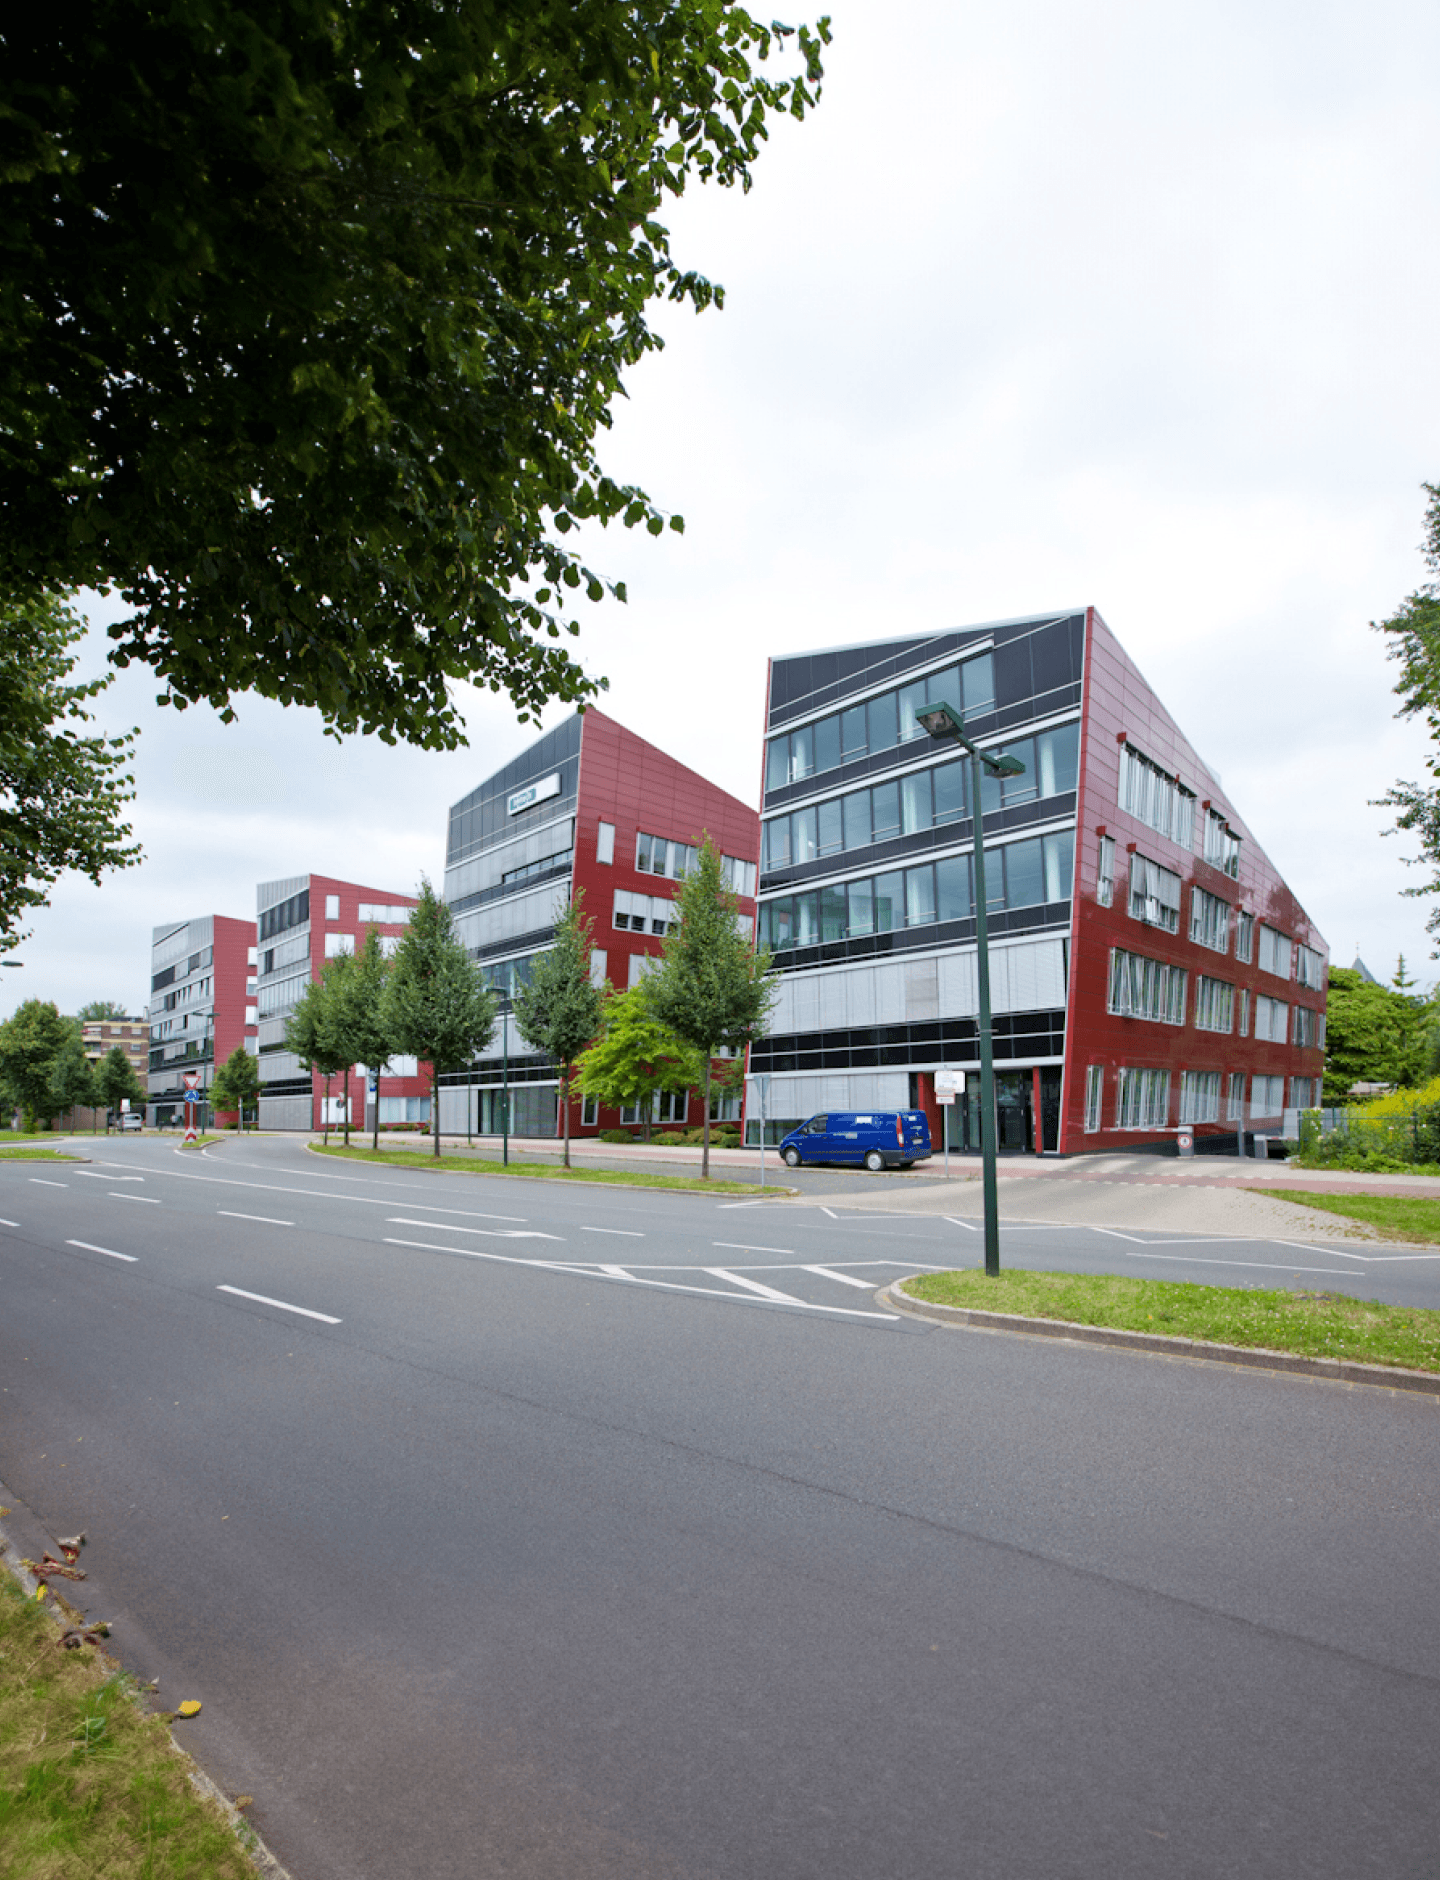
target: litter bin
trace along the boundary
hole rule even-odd
[[[1193,1132],[1187,1129],[1182,1129],[1178,1132],[1177,1141],[1178,1154],[1182,1157],[1194,1157],[1194,1141]]]

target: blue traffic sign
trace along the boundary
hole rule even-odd
[[[199,1104],[204,1100],[200,1092],[193,1090],[188,1090],[184,1093],[183,1100],[186,1104]]]

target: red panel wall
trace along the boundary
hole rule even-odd
[[[311,874],[308,880],[310,899],[310,959],[312,978],[319,978],[325,963],[325,934],[344,933],[358,946],[366,929],[360,925],[358,910],[360,903],[416,906],[417,896]],[[430,1095],[429,1066],[421,1064],[415,1077],[382,1077],[379,1090],[382,1097]],[[350,1073],[349,1088],[351,1123],[363,1126],[366,1111],[365,1072],[357,1067]],[[321,1127],[326,1081],[319,1073],[312,1073],[312,1125]],[[365,923],[376,925],[380,935],[401,936],[407,930],[403,923]],[[339,896],[339,915],[333,919],[326,919],[326,896]],[[345,1094],[343,1077],[329,1080],[332,1101]]]
[[[1178,1126],[1180,1071],[1221,1071],[1223,1106],[1229,1073],[1251,1074],[1320,1077],[1324,1051],[1255,1040],[1254,999],[1258,993],[1325,1012],[1325,989],[1302,989],[1292,975],[1289,984],[1258,968],[1258,930],[1251,964],[1236,960],[1234,916],[1225,956],[1189,941],[1190,886],[1198,885],[1290,937],[1328,956],[1327,944],[1278,873],[1214,775],[1202,762],[1094,608],[1087,619],[1075,896],[1073,902],[1065,1077],[1060,1146],[1062,1152],[1136,1147],[1147,1139],[1145,1132],[1115,1129],[1115,1070],[1121,1066],[1171,1070],[1170,1130]],[[1121,743],[1125,739],[1214,807],[1241,838],[1238,882],[1125,814],[1118,806]],[[1176,962],[1189,970],[1184,1026],[1109,1015],[1107,1008],[1111,947]],[[1129,844],[1183,879],[1180,932],[1171,936],[1128,915]],[[1196,1030],[1193,1018],[1197,974],[1231,981],[1239,989],[1251,990],[1250,1037]],[[1101,827],[1116,844],[1114,906],[1104,909],[1095,899]],[[1101,1131],[1084,1133],[1084,1097],[1087,1066],[1106,1068]],[[1233,1131],[1223,1108],[1220,1123],[1197,1126],[1197,1136]]]
[[[258,1027],[245,1024],[247,1010],[255,1005],[254,996],[248,992],[248,983],[253,974],[251,955],[256,943],[256,923],[217,914],[213,916],[213,959],[215,1004],[214,1061],[217,1068],[239,1046],[248,1042],[253,1050]]]

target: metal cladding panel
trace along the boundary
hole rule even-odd
[[[1121,1067],[1162,1069],[1172,1073],[1167,1133],[1178,1128],[1181,1071],[1222,1072],[1221,1120],[1196,1126],[1196,1136],[1231,1132],[1224,1106],[1229,1073],[1252,1075],[1320,1078],[1324,1051],[1255,1040],[1253,1004],[1258,993],[1324,1014],[1326,991],[1301,987],[1292,974],[1289,983],[1259,969],[1257,928],[1262,921],[1328,958],[1328,945],[1256,840],[1214,773],[1205,765],[1107,626],[1092,608],[1086,638],[1065,1080],[1060,1151],[1133,1148],[1166,1132],[1115,1129],[1115,1072]],[[1173,842],[1119,808],[1121,749],[1128,742],[1221,814],[1241,841],[1238,879],[1233,879],[1189,847]],[[1112,1015],[1108,1010],[1110,958],[1113,947],[1181,966],[1188,972],[1183,1025]],[[1135,919],[1127,912],[1131,853],[1137,852],[1181,877],[1180,929],[1174,935]],[[1196,977],[1201,974],[1223,980],[1251,993],[1250,1036],[1228,1035],[1197,1029],[1194,1023]],[[1222,954],[1189,939],[1191,891],[1197,886],[1227,902],[1232,911],[1227,951]],[[1114,905],[1103,908],[1096,897],[1101,830],[1115,840]],[[1105,1070],[1101,1129],[1084,1131],[1086,1070],[1097,1064]],[[1235,958],[1236,911],[1256,916],[1257,944],[1249,964]]]
[[[215,1018],[214,1027],[214,1062],[218,1066],[241,1044],[256,1049],[256,1028],[245,1024],[247,1007],[255,1002],[247,991],[247,983],[252,970],[249,964],[250,951],[255,945],[255,922],[225,916],[213,916],[214,937],[213,941]]]

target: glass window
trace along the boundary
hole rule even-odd
[[[871,934],[874,924],[873,883],[869,878],[848,883],[848,931],[851,936]]]
[[[840,852],[843,847],[843,827],[842,804],[839,798],[818,805],[818,854],[822,857]]]
[[[822,772],[837,767],[840,761],[840,732],[838,715],[833,715],[818,722],[814,727],[814,755],[816,772]]]
[[[325,917],[327,921],[334,921],[340,918],[338,894],[327,894],[325,898]]]
[[[770,903],[770,916],[771,946],[778,951],[794,946],[793,897],[782,897]]]
[[[842,884],[825,887],[819,892],[821,941],[827,943],[845,939],[847,916],[846,889]]]
[[[906,925],[913,926],[932,924],[936,919],[934,873],[933,867],[926,865],[906,870]]]
[[[914,773],[901,780],[902,815],[904,833],[910,834],[929,829],[932,825],[931,792],[931,772],[927,770]]]
[[[601,820],[597,826],[597,864],[613,865],[614,855],[615,824]]]
[[[995,693],[992,654],[987,653],[965,662],[960,669],[963,684],[964,716],[968,718],[994,709]]]
[[[913,682],[901,688],[898,695],[899,709],[899,741],[903,743],[916,737],[928,735],[918,719],[917,713],[930,699],[928,681],[923,680]]]
[[[1035,745],[1033,738],[1023,738],[1003,746],[1003,754],[1015,757],[1024,767],[1023,773],[1003,780],[1003,801],[1006,808],[1037,800],[1040,793],[1036,766]]]
[[[1084,1127],[1087,1134],[1100,1130],[1103,1091],[1104,1071],[1102,1066],[1094,1065],[1086,1069]]]
[[[927,698],[931,703],[946,702],[957,714],[963,718],[964,710],[959,665],[931,674],[926,682]]]
[[[897,696],[893,691],[868,701],[868,736],[869,748],[872,753],[888,750],[896,745],[898,737]]]
[[[866,725],[866,710],[864,704],[845,709],[840,715],[842,761],[847,762],[854,758],[865,755],[868,749]]]
[[[941,921],[969,918],[973,912],[971,881],[971,858],[967,856],[945,858],[936,864],[937,914]]]
[[[872,792],[872,839],[877,842],[891,839],[901,834],[899,782],[892,781],[876,786]]]
[[[811,806],[795,812],[792,822],[792,851],[794,864],[799,864],[815,860],[818,854],[816,810]]]
[[[1069,899],[1074,870],[1074,831],[1064,831],[1044,837],[1043,841],[1045,874],[1045,901],[1051,904]]]
[[[988,817],[996,814],[1002,809],[1003,803],[1001,780],[993,775],[981,765],[981,816]]]
[[[790,742],[790,781],[798,781],[814,773],[814,750],[813,727],[805,726],[792,732]]]
[[[1005,862],[1005,906],[1020,907],[1040,904],[1044,897],[1042,845],[1038,839],[1008,845],[1003,851]]]
[[[1079,723],[1072,723],[1041,734],[1036,740],[1038,777],[1037,782],[1039,796],[1043,798],[1075,790],[1077,786]]]
[[[934,822],[938,825],[961,819],[966,813],[965,761],[961,760],[940,765],[931,772],[934,796]]]
[[[789,779],[789,739],[787,734],[770,739],[767,752],[766,791],[781,789]]]
[[[819,935],[816,894],[812,891],[794,895],[794,924],[795,944],[801,946],[811,946],[818,943]]]
[[[791,858],[791,818],[781,817],[770,821],[766,826],[768,838],[768,851],[767,868],[774,869],[789,867]]]
[[[847,850],[869,845],[871,840],[870,793],[868,789],[855,792],[842,799],[844,823],[844,846]]]
[[[1105,908],[1111,906],[1113,901],[1115,844],[1113,838],[1101,835],[1098,844],[1097,877],[1097,903]]]
[[[875,932],[889,932],[905,925],[904,904],[904,879],[900,870],[877,876],[874,885],[874,912]]]

